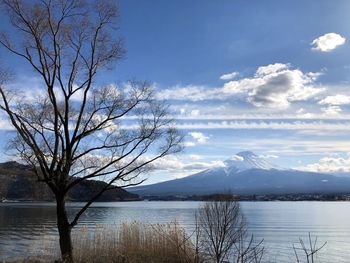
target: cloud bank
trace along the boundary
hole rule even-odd
[[[313,172],[324,173],[350,173],[350,155],[348,154],[349,155],[345,158],[337,157],[327,157],[321,158],[318,162],[311,164],[309,164],[304,167],[298,167],[299,170],[309,171]]]

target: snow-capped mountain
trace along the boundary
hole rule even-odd
[[[266,160],[267,159],[262,158],[250,151],[243,151],[245,152],[240,152],[235,155],[224,161],[225,166],[227,169],[234,170],[238,172],[251,169],[263,169],[267,170],[274,169],[282,169],[278,167],[278,166],[271,163]]]
[[[205,194],[220,193],[229,191],[236,194],[267,194],[308,193],[329,193],[350,192],[350,178],[340,177],[328,174],[324,174],[285,169],[273,164],[253,153],[249,151],[244,151],[232,156],[225,161],[223,166],[205,170],[190,176],[151,185],[140,186],[128,189],[128,191],[144,196],[149,195],[178,195]]]

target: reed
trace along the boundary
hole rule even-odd
[[[85,263],[106,262],[140,263],[147,262],[154,263],[167,262],[171,263],[176,262],[180,263],[195,262],[196,259],[195,248],[189,238],[186,234],[184,229],[177,223],[161,224],[147,224],[136,222],[129,224],[125,223],[120,226],[99,226],[93,231],[84,228],[75,232],[74,239],[74,258],[76,262],[87,262]]]
[[[148,224],[137,222],[119,224],[117,225],[97,225],[93,229],[85,227],[75,230],[73,234],[74,260],[75,263],[163,263],[197,263],[199,257],[195,254],[196,249],[184,229],[177,222],[164,224]],[[37,256],[19,260],[8,261],[7,263],[44,263],[53,262],[58,263],[59,253],[57,240],[52,240],[46,239],[42,242],[33,244],[31,248]]]

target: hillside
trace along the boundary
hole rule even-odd
[[[314,173],[281,168],[250,152],[240,152],[224,162],[224,167],[208,169],[193,175],[152,185],[140,186],[128,189],[128,191],[144,196],[155,195],[161,196],[168,195],[201,195],[226,192],[231,192],[238,195],[275,194],[319,193],[325,194],[330,193],[350,193],[350,178],[336,176],[329,174]]]
[[[54,198],[49,188],[42,182],[37,182],[34,174],[30,171],[29,167],[15,162],[0,163],[0,200],[6,199],[6,200],[29,201],[53,201]],[[87,200],[101,189],[105,184],[105,182],[89,180],[90,181],[85,181],[73,188],[69,194],[67,200],[72,201],[85,201]],[[99,201],[110,201],[133,200],[138,200],[138,196],[136,194],[132,194],[122,189],[105,192],[99,199]]]

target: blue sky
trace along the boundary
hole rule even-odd
[[[350,1],[328,1],[324,0],[284,1],[272,0],[260,1],[228,0],[218,1],[194,0],[190,1],[134,0],[122,0],[118,2],[120,10],[119,33],[124,39],[128,53],[116,68],[100,76],[100,84],[124,82],[129,79],[147,80],[155,86],[158,98],[167,100],[171,107],[172,114],[177,118],[179,127],[186,136],[186,148],[183,154],[169,158],[158,164],[163,169],[151,175],[149,183],[184,176],[208,168],[222,165],[222,161],[242,150],[250,150],[279,165],[285,167],[324,172],[350,172],[350,166],[350,58]],[[18,67],[18,60],[1,51],[1,58],[11,66],[17,68],[19,85],[25,80],[28,85],[35,74],[24,66]]]

